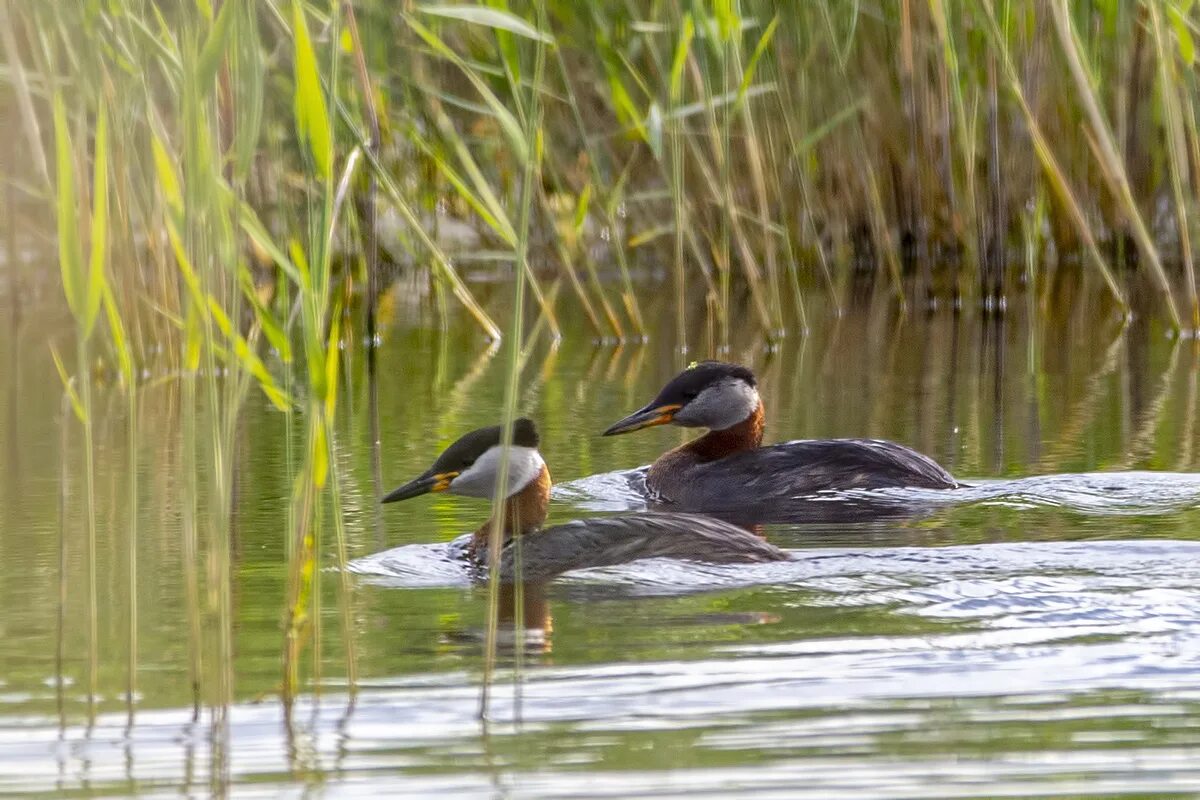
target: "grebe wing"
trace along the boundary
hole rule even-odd
[[[649,512],[579,520],[555,526],[524,536],[521,542],[521,581],[545,580],[571,570],[617,565],[648,558],[665,557],[709,563],[756,563],[785,560],[789,557],[784,551],[744,529],[723,521],[697,514]],[[501,579],[511,582],[515,571],[516,551],[510,543],[501,554]]]
[[[699,465],[695,468],[695,485],[711,497],[746,495],[749,491],[766,497],[791,498],[833,489],[871,489],[891,487],[954,488],[959,485],[952,476],[932,459],[912,449],[889,441],[869,439],[828,439],[824,440],[796,440],[737,453],[719,460]]]

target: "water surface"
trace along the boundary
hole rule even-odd
[[[487,723],[478,719],[485,592],[420,560],[430,547],[476,527],[488,512],[480,501],[434,495],[378,509],[361,349],[348,348],[338,440],[343,508],[353,558],[415,544],[406,574],[357,577],[353,624],[361,678],[353,703],[346,684],[334,574],[322,572],[321,668],[288,718],[277,699],[290,464],[303,435],[254,393],[240,419],[232,540],[232,702],[226,706],[207,687],[194,717],[181,520],[185,519],[179,402],[183,377],[157,376],[140,391],[137,423],[138,503],[129,504],[125,407],[115,387],[96,386],[98,653],[90,667],[78,428],[63,441],[59,383],[44,346],[70,329],[49,299],[44,313],[2,318],[12,346],[1,349],[0,437],[6,465],[0,495],[0,793],[18,796],[196,795],[547,797],[690,796],[835,797],[1182,796],[1200,792],[1200,481],[1195,475],[1198,361],[1192,343],[1169,338],[1152,322],[1119,323],[1087,307],[1031,324],[1016,301],[1003,324],[946,313],[901,317],[864,306],[840,315],[810,296],[808,336],[793,335],[772,351],[747,331],[729,352],[761,376],[770,440],[831,436],[885,436],[922,449],[973,486],[947,502],[938,493],[902,492],[921,512],[879,520],[774,524],[764,533],[793,557],[776,565],[720,566],[653,561],[564,575],[545,589],[543,635],[502,653]],[[523,382],[520,410],[538,419],[556,489],[551,520],[610,512],[634,504],[614,478],[581,479],[646,463],[688,434],[661,428],[613,439],[596,434],[646,400],[688,360],[665,334],[644,345],[600,346],[569,324],[564,342],[537,344]],[[395,302],[379,356],[383,491],[415,475],[463,431],[497,421],[504,362],[463,324],[444,332],[423,307]],[[137,702],[126,704],[130,608],[137,601]],[[65,457],[65,601],[60,638],[60,504]],[[126,558],[131,519],[137,522],[138,584],[130,596]]]

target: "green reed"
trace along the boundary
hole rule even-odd
[[[76,359],[80,369],[86,371],[90,362],[90,342],[99,315],[105,283],[108,187],[107,115],[102,109],[97,118],[95,139],[94,176],[91,187],[93,202],[91,210],[91,254],[85,266],[78,218],[80,207],[77,197],[74,147],[62,95],[56,93],[53,102],[56,158],[58,240],[62,285],[71,312],[75,319]],[[85,373],[78,382],[79,392],[75,394],[75,382],[67,378],[57,353],[52,352],[84,434],[84,466],[86,539],[88,618],[88,715],[94,714],[99,670],[96,557],[97,535],[92,392],[90,379]]]
[[[319,566],[348,557],[335,432],[346,342],[360,340],[355,320],[363,317],[373,349],[384,273],[415,272],[428,278],[438,313],[457,303],[483,339],[505,340],[508,370],[502,418],[510,421],[519,403],[518,381],[531,341],[565,334],[558,297],[572,292],[596,338],[627,339],[672,333],[680,349],[722,350],[738,326],[754,325],[767,345],[806,328],[803,294],[817,286],[840,309],[863,278],[899,310],[912,303],[996,301],[1024,277],[1030,306],[1044,312],[1054,285],[1076,271],[1108,288],[1114,309],[1124,311],[1143,272],[1169,325],[1200,325],[1190,219],[1200,197],[1195,33],[1200,12],[1185,0],[1069,4],[1062,0],[773,4],[763,0],[402,4],[371,0],[198,0],[194,3],[37,4],[0,1],[3,77],[29,158],[7,177],[11,187],[41,201],[57,221],[61,287],[73,317],[73,365],[53,351],[83,442],[82,490],[88,564],[90,687],[97,671],[96,540],[111,535],[96,513],[94,453],[93,378],[116,376],[128,409],[129,698],[136,694],[139,377],[157,349],[166,354],[156,367],[181,382],[182,544],[194,702],[226,702],[232,693],[233,555],[230,551],[240,411],[260,400],[305,423],[285,466],[291,486],[281,654],[285,697],[300,691],[304,658],[321,673]],[[504,330],[460,272],[465,261],[511,267],[514,315]],[[639,299],[657,270],[674,299],[674,326],[651,325]],[[352,586],[342,570],[337,594],[347,675],[355,677]],[[396,250],[374,259],[384,210],[400,219]],[[468,223],[478,237],[460,246],[441,234],[445,220]],[[526,329],[524,291],[539,317]],[[688,330],[707,330],[707,342],[687,341]]]
[[[533,91],[516,107],[523,122],[523,170],[517,228],[515,232],[516,260],[513,312],[507,338],[507,371],[501,413],[501,446],[505,451],[512,446],[512,424],[515,419],[520,395],[520,379],[525,357],[522,347],[524,336],[524,296],[527,275],[532,276],[529,266],[529,242],[531,217],[539,191],[542,151],[542,105],[539,89],[545,69],[546,47],[555,45],[541,30],[546,24],[544,4],[538,3],[538,29],[527,30],[508,15],[466,19],[493,27],[503,50],[507,52],[506,68],[514,97],[521,98],[519,75],[521,64],[518,54],[518,42],[507,37],[515,33],[534,41]],[[507,458],[501,458],[493,499],[494,515],[488,541],[488,605],[480,712],[481,719],[488,716],[490,684],[495,663],[500,609],[500,578],[498,569],[503,545],[508,467]],[[514,618],[514,639],[519,653],[523,634],[523,616],[518,610]],[[559,336],[552,316],[542,315],[551,328],[555,339]],[[519,556],[520,541],[518,536],[515,544]],[[513,524],[519,531],[521,522],[516,519]],[[520,586],[519,571],[513,581]],[[531,280],[529,285],[536,290],[536,283]]]
[[[207,696],[222,710],[233,694],[231,530],[238,418],[251,381],[278,407],[290,413],[294,403],[266,361],[259,340],[268,340],[284,370],[291,362],[292,338],[301,339],[306,362],[310,425],[305,474],[309,492],[323,490],[327,473],[334,474],[333,501],[339,506],[330,422],[336,408],[339,332],[332,264],[333,218],[332,125],[313,110],[324,80],[309,48],[298,47],[296,116],[323,184],[304,250],[296,246],[288,257],[244,199],[264,122],[258,114],[266,80],[259,15],[253,4],[232,0],[214,9],[179,10],[172,26],[154,6],[137,3],[112,6],[113,17],[99,20],[77,15],[50,26],[37,8],[18,20],[34,45],[29,57],[41,66],[43,83],[57,74],[51,65],[64,62],[64,89],[54,91],[56,201],[63,289],[76,320],[76,377],[58,360],[71,403],[84,431],[89,617],[89,687],[97,671],[96,541],[98,533],[95,506],[91,395],[92,332],[104,327],[106,352],[127,391],[129,493],[128,577],[131,596],[128,693],[132,713],[137,661],[136,427],[138,354],[161,346],[186,373],[181,433],[184,449],[183,567],[188,608],[191,678],[197,710]],[[253,248],[271,260],[299,300],[299,331],[285,309],[261,297],[245,253]],[[319,522],[302,516],[296,526],[307,546],[298,574],[311,579],[319,553]],[[76,163],[83,159],[75,142],[91,140],[91,208],[78,199]],[[124,269],[108,274],[107,249],[114,238],[124,247]],[[355,673],[348,599],[343,609],[348,675]],[[285,694],[295,689],[296,647],[291,647],[285,673]],[[340,515],[334,515],[335,550],[344,564],[346,549]],[[292,588],[291,619],[308,617],[299,606],[305,590]],[[121,124],[122,140],[109,147],[109,118]],[[127,70],[127,57],[146,65],[143,74]],[[137,243],[134,231],[151,231],[148,243]],[[118,211],[119,225],[108,214],[110,196]],[[136,268],[149,260],[156,268],[148,274]],[[91,258],[84,262],[84,242],[90,244]],[[297,641],[293,624],[287,641]]]

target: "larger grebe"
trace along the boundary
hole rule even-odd
[[[580,520],[545,528],[551,485],[550,473],[538,450],[538,433],[531,419],[520,418],[513,425],[501,525],[505,541],[500,561],[502,578],[513,580],[515,554],[512,540],[521,536],[520,580],[543,580],[569,570],[620,564],[644,558],[666,557],[711,563],[746,563],[785,560],[786,553],[742,528],[703,515],[676,513],[641,513]],[[440,491],[480,498],[492,499],[502,462],[501,426],[492,426],[470,432],[449,446],[423,474],[385,496],[381,502],[388,503]],[[481,566],[488,563],[486,549],[495,516],[475,531],[450,543],[456,554]]]
[[[947,489],[959,486],[953,477],[931,459],[907,447],[886,441],[865,439],[800,440],[763,447],[764,413],[754,374],[742,365],[706,360],[693,365],[667,383],[652,402],[608,428],[603,435],[615,435],[663,424],[708,428],[708,433],[662,455],[652,464],[646,476],[647,487],[657,499],[692,509],[719,511],[760,503],[798,499],[825,490],[912,487]]]

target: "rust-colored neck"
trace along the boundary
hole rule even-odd
[[[552,477],[544,464],[538,475],[520,491],[506,499],[503,505],[504,515],[502,526],[505,543],[514,536],[534,532],[542,526],[547,517]],[[495,518],[494,515],[474,533],[472,552],[478,552],[485,547],[490,537]]]
[[[710,431],[703,436],[685,445],[684,448],[695,456],[701,462],[713,461],[741,451],[758,448],[761,444],[765,425],[763,404],[760,399],[755,409],[744,421],[723,430]]]

